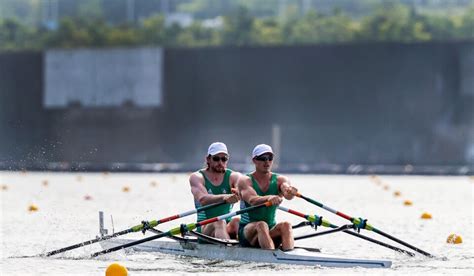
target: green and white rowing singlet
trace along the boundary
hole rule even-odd
[[[276,224],[275,215],[277,206],[271,206],[269,207],[257,209],[248,213],[241,214],[240,227],[245,227],[245,225],[252,222],[261,221],[265,221],[268,225],[269,229],[272,229]],[[272,173],[268,190],[265,193],[261,190],[257,182],[254,178],[252,174],[248,174],[252,181],[252,186],[253,188],[259,196],[278,195],[279,193],[278,191],[277,174]],[[250,207],[252,206],[243,200],[241,200],[240,207],[241,209]]]
[[[209,179],[208,179],[203,170],[198,171],[203,175],[205,180],[204,184],[208,194],[218,195],[223,194],[231,194],[230,176],[233,171],[229,169],[226,169],[223,180],[218,186],[213,185]],[[197,216],[197,220],[200,221],[211,218],[219,216],[231,212],[233,205],[231,204],[223,204],[210,209],[204,211],[198,212]],[[201,207],[201,204],[195,200],[195,207],[197,208]],[[229,222],[231,218],[227,218],[227,222]]]

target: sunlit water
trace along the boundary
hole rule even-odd
[[[343,233],[339,233],[298,241],[297,245],[321,248],[324,253],[356,258],[388,259],[393,261],[391,269],[335,268],[326,268],[227,261],[217,261],[150,253],[138,253],[126,255],[121,251],[90,259],[89,254],[102,249],[96,244],[87,246],[53,257],[23,257],[42,253],[94,238],[98,233],[98,210],[105,211],[106,227],[111,231],[111,213],[115,231],[124,230],[145,220],[157,219],[194,209],[186,174],[122,174],[1,172],[0,176],[1,194],[1,221],[0,236],[2,245],[0,262],[2,275],[103,275],[108,265],[116,261],[127,267],[131,275],[184,274],[206,274],[212,272],[219,274],[303,274],[316,273],[321,274],[358,275],[373,274],[396,275],[404,274],[472,275],[474,268],[473,225],[474,178],[463,177],[379,176],[379,186],[370,176],[346,176],[290,175],[292,182],[302,193],[349,215],[367,218],[369,223],[380,229],[439,257],[434,259],[419,256],[412,258]],[[345,220],[300,199],[285,201],[282,205],[302,212],[321,215],[334,224],[347,224]],[[186,218],[160,225],[158,229],[165,230],[185,222],[194,222],[194,215]],[[464,243],[455,245],[446,243],[446,239],[451,232],[462,236]],[[278,220],[288,220],[295,224],[302,220],[289,214],[279,212],[277,216]],[[429,212],[434,217],[430,220],[420,220],[422,212]],[[382,236],[366,231],[362,231],[371,237],[386,241]],[[307,228],[295,230],[296,235],[315,231]],[[38,207],[38,212],[29,212],[28,207],[33,204]],[[127,234],[127,237],[142,238],[142,233]],[[404,200],[412,200],[413,206],[404,206]],[[399,191],[402,196],[394,197],[394,191]],[[122,190],[128,186],[128,193]]]

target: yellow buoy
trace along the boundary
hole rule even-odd
[[[113,263],[107,267],[106,272],[106,276],[126,276],[128,275],[128,271],[126,267],[118,263]]]
[[[82,181],[82,176],[80,175],[79,174],[76,178],[77,181],[80,182]]]
[[[395,197],[397,197],[401,196],[401,192],[400,191],[396,191],[393,193]]]
[[[432,219],[432,215],[429,213],[425,212],[421,215],[421,219]]]
[[[404,203],[405,206],[409,206],[413,205],[413,202],[409,200],[405,200]]]
[[[42,183],[42,185],[46,187],[46,185],[47,187],[49,183],[48,180],[43,180]]]
[[[456,234],[450,234],[448,237],[446,242],[449,243],[454,244],[458,244],[462,243],[462,237]]]
[[[122,189],[123,192],[129,192],[130,190],[131,189],[127,186],[124,186]]]
[[[28,211],[33,212],[35,212],[39,210],[39,209],[36,205],[32,204],[28,207]]]

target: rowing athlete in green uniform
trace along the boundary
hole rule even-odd
[[[224,201],[227,203],[198,213],[198,221],[200,221],[232,212],[232,205],[240,200],[236,186],[239,178],[241,174],[226,168],[229,159],[229,155],[225,144],[220,142],[216,142],[209,145],[206,161],[207,167],[191,174],[189,180],[196,208],[207,205]],[[202,226],[201,232],[206,235],[222,239],[236,238],[238,229],[239,219],[235,218],[227,221],[219,221]]]
[[[290,201],[297,193],[297,189],[291,185],[287,177],[273,173],[271,171],[274,155],[272,149],[269,145],[261,144],[255,147],[252,153],[253,162],[255,165],[255,171],[246,176],[242,176],[239,181],[238,186],[241,199],[241,209],[254,205],[262,204],[267,201],[271,202],[273,206],[260,209],[247,213],[242,214],[239,229],[238,237],[241,246],[254,247],[259,247],[265,249],[273,249],[277,248],[281,245],[282,250],[291,250],[294,246],[294,240],[292,232],[292,225],[288,222],[284,222],[276,223],[275,218],[276,207],[283,201],[282,196]]]

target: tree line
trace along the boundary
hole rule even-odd
[[[302,16],[295,11],[288,10],[284,16],[254,17],[247,8],[241,7],[217,19],[215,24],[211,25],[203,20],[195,20],[189,25],[169,24],[163,15],[155,14],[137,22],[115,25],[108,23],[101,17],[63,17],[56,28],[39,27],[23,23],[17,19],[9,18],[0,20],[0,50],[39,50],[51,48],[57,48],[137,46],[188,47],[231,46],[256,46],[367,42],[401,42],[405,43],[429,41],[455,41],[474,40],[474,4],[456,15],[420,14],[410,7],[402,4],[395,4],[389,7],[379,8],[369,15],[358,18],[353,18],[338,9],[329,14],[323,14],[311,9]]]

